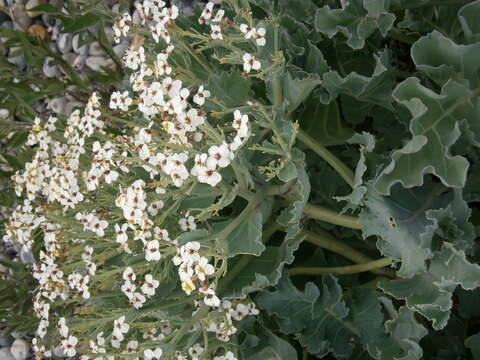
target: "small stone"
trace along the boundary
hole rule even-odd
[[[98,41],[95,41],[89,44],[89,55],[92,56],[103,56],[105,55],[105,51],[104,50]]]
[[[44,1],[40,0],[30,0],[26,3],[25,7],[28,16],[32,18],[41,15],[41,12],[36,12],[28,11],[44,3]]]
[[[112,65],[113,61],[104,57],[100,56],[91,56],[86,59],[86,66],[90,68],[92,70],[97,72],[102,70],[103,67],[108,67]]]
[[[73,51],[78,54],[81,55],[87,55],[89,49],[88,45],[85,44],[81,46],[79,46],[80,40],[80,36],[79,34],[75,34],[72,39],[72,43]]]
[[[16,360],[12,355],[9,348],[3,348],[1,349],[0,350],[0,359],[3,360]]]
[[[57,46],[58,50],[64,54],[70,52],[72,49],[72,40],[70,34],[64,33],[63,34],[59,34],[57,40]]]
[[[29,353],[30,349],[30,343],[23,339],[16,339],[10,348],[10,351],[13,356],[16,360],[25,360],[27,357]]]

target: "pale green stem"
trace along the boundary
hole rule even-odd
[[[357,218],[352,216],[346,215],[342,215],[336,212],[324,207],[307,203],[303,210],[306,215],[311,218],[323,221],[329,223],[345,227],[359,230],[362,229],[362,225],[359,223]]]
[[[312,138],[300,129],[299,130],[297,136],[298,139],[323,159],[346,181],[349,186],[353,187],[355,175],[351,169],[324,146]]]
[[[346,266],[336,267],[298,267],[289,269],[289,273],[291,276],[300,275],[310,275],[333,274],[342,275],[360,273],[382,268],[391,264],[394,261],[390,258],[382,258],[377,260],[366,263]]]
[[[310,231],[302,231],[301,235],[305,235],[305,241],[342,256],[356,263],[367,263],[373,261],[373,259],[366,255],[333,237],[332,235],[325,231],[317,228],[315,233]],[[372,272],[382,276],[395,277],[395,275],[392,271],[384,269],[373,269]]]

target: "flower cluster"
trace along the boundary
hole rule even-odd
[[[148,298],[154,295],[156,289],[159,285],[159,281],[155,280],[151,274],[146,275],[143,283],[140,288],[141,292],[136,292],[136,284],[135,286],[136,275],[131,267],[127,267],[124,271],[122,276],[124,281],[123,285],[121,287],[121,291],[126,295],[129,300],[130,304],[137,309],[141,308]]]
[[[64,353],[67,357],[72,357],[76,355],[76,346],[78,342],[78,338],[72,335],[69,335],[69,329],[66,325],[66,319],[62,316],[58,322],[58,328],[61,340],[61,346]]]
[[[220,301],[216,295],[214,287],[206,282],[207,278],[214,274],[215,270],[206,257],[201,256],[199,252],[200,248],[200,242],[193,241],[179,247],[176,254],[172,260],[175,265],[179,267],[178,272],[182,284],[182,288],[188,296],[196,289],[195,283],[198,281],[200,285],[199,291],[204,298],[204,302],[207,306],[218,307],[220,303]]]
[[[129,23],[133,20],[132,19],[129,13],[124,13],[121,17],[121,18],[116,21],[113,26],[113,38],[115,42],[116,43],[120,43],[121,37],[123,36],[127,36],[128,33],[130,29]]]
[[[7,225],[4,239],[31,251],[37,240],[42,242],[38,257],[33,265],[33,274],[39,285],[34,297],[34,307],[39,323],[33,343],[38,356],[50,355],[48,348],[59,347],[64,355],[89,359],[86,353],[95,354],[95,358],[111,360],[116,353],[149,360],[158,359],[171,349],[166,345],[169,340],[204,329],[214,341],[228,342],[237,330],[233,322],[258,312],[253,304],[222,302],[217,293],[217,282],[225,271],[228,257],[218,247],[218,239],[187,237],[207,233],[211,227],[203,215],[203,205],[189,204],[189,196],[197,189],[211,191],[214,197],[232,185],[227,167],[236,165],[236,156],[250,134],[249,109],[221,107],[220,117],[229,119],[229,124],[219,125],[210,109],[219,105],[215,87],[191,77],[187,69],[178,69],[177,51],[182,55],[186,48],[175,42],[182,41],[173,32],[178,9],[159,0],[148,0],[135,3],[136,14],[124,13],[113,25],[113,37],[116,42],[137,29],[132,24],[138,16],[152,35],[146,39],[136,35],[122,58],[130,87],[112,93],[103,105],[95,92],[90,95],[83,112],[75,110],[61,126],[56,127],[57,119],[51,117],[44,123],[36,118],[27,141],[36,151],[31,162],[13,176],[18,194],[26,193],[26,200],[13,213]],[[231,30],[238,32],[238,28],[227,19],[223,9],[215,9],[211,1],[204,9],[198,22],[211,28],[206,36],[220,46]],[[236,360],[228,344],[213,350],[195,339],[176,353],[176,359],[198,359],[210,355],[218,360]],[[137,310],[146,311],[157,306],[169,307],[171,302],[177,301],[181,289],[188,296],[183,314],[163,318],[163,311],[153,311],[155,322],[147,314],[138,322]],[[69,330],[64,312],[65,303],[74,304],[77,316],[87,318],[86,324],[97,330],[81,328],[76,321],[69,321]],[[243,70],[247,73],[261,68],[260,58],[243,51]],[[257,46],[265,45],[265,29],[257,27],[244,32],[246,39],[255,39]],[[139,333],[159,343],[149,349],[135,340]],[[202,316],[189,330],[182,318],[187,312],[189,317]],[[60,339],[47,337],[57,320]],[[170,272],[174,265],[180,280]],[[112,332],[104,327],[113,321]],[[108,308],[104,315],[98,304]],[[109,296],[115,297],[115,301],[103,300]],[[197,299],[198,307],[194,310],[192,305]],[[162,294],[156,291],[162,283]]]

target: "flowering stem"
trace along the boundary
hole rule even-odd
[[[207,315],[209,311],[209,307],[202,303],[202,304],[199,310],[191,318],[191,320],[186,323],[179,329],[175,335],[172,340],[172,343],[175,345],[180,341],[190,328],[192,325],[198,323],[203,317]]]
[[[362,229],[362,225],[359,223],[357,218],[352,216],[339,214],[327,208],[317,205],[307,203],[303,210],[306,215],[311,218],[323,221],[329,223],[345,227],[359,230]]]
[[[355,176],[352,170],[332,153],[324,146],[316,141],[300,129],[299,130],[297,136],[298,139],[328,163],[332,168],[336,170],[339,175],[353,188],[354,180]]]
[[[337,275],[352,274],[364,272],[382,268],[391,264],[394,261],[390,258],[382,258],[377,260],[366,263],[347,266],[335,267],[297,267],[289,269],[289,273],[291,276],[300,275],[315,275],[328,274],[332,273]]]
[[[236,158],[231,163],[231,165],[237,179],[239,185],[239,189],[242,191],[246,191],[248,190],[246,181],[244,175],[239,168]]]
[[[272,86],[274,102],[274,107],[278,109],[281,105],[283,101],[283,95],[281,83],[280,79],[277,75],[272,82]],[[275,24],[274,29],[274,53],[276,54],[279,50],[279,37],[278,28],[279,28],[278,24]]]

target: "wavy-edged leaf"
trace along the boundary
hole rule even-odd
[[[237,273],[227,275],[225,288],[221,281],[220,287],[224,296],[239,296],[254,292],[276,284],[280,278],[285,265],[293,262],[294,258],[294,253],[298,248],[303,238],[300,234],[300,222],[303,212],[303,208],[308,199],[310,191],[310,183],[305,168],[304,155],[298,150],[294,149],[292,152],[292,162],[295,166],[297,175],[296,181],[289,190],[290,196],[289,201],[291,202],[280,214],[276,221],[285,228],[286,234],[280,246],[267,246],[266,250],[259,256],[252,256],[248,258],[240,258],[237,262],[233,264],[233,269],[237,269]]]
[[[387,51],[383,51],[378,55],[374,55],[376,65],[370,78],[369,77],[353,72],[342,78],[338,72],[334,71],[330,71],[323,74],[322,79],[322,84],[328,93],[330,97],[323,100],[326,104],[341,95],[343,96],[342,101],[346,103],[345,98],[349,104],[344,104],[343,111],[347,111],[351,113],[351,118],[361,117],[360,121],[370,112],[373,106],[377,105],[389,110],[393,110],[391,95],[393,87],[393,78],[389,68],[389,64],[390,60]]]
[[[464,157],[450,154],[450,148],[460,137],[459,121],[466,119],[467,123],[477,132],[480,125],[480,105],[478,97],[470,90],[463,85],[452,81],[447,82],[442,88],[441,94],[436,93],[420,84],[419,78],[409,78],[398,85],[393,94],[396,101],[406,106],[413,116],[410,125],[412,137],[402,148],[393,152],[391,156],[392,160],[388,166],[384,168],[375,181],[375,187],[381,194],[389,194],[392,185],[399,182],[404,186],[409,188],[423,184],[423,178],[425,174],[433,174],[439,178],[446,187],[462,188],[465,184],[469,163]]]
[[[384,297],[380,297],[376,290],[360,288],[355,288],[352,297],[348,302],[352,324],[357,328],[360,333],[360,340],[372,358],[380,360],[386,359],[399,360],[417,360],[421,359],[423,352],[418,342],[427,334],[427,330],[420,324],[416,320],[413,312],[404,306],[397,311],[390,300]],[[388,315],[386,319],[384,315],[384,308]]]
[[[417,69],[424,73],[437,83],[442,86],[451,80],[464,84],[473,88],[477,88],[480,84],[480,79],[479,75],[480,65],[477,60],[480,56],[480,43],[468,45],[459,45],[436,30],[428,35],[421,38],[412,45],[411,54]]]
[[[303,131],[307,133],[322,144],[328,146],[343,144],[352,136],[353,130],[346,125],[341,115],[338,102],[339,101],[333,100],[328,105],[322,104],[319,91],[315,90],[309,97],[305,103],[305,105],[298,113],[297,118]]]
[[[281,331],[287,334],[295,334],[302,345],[306,347],[312,354],[321,357],[330,353],[340,358],[348,357],[352,353],[353,349],[350,338],[359,334],[348,319],[348,309],[342,299],[342,290],[335,277],[329,275],[322,277],[322,284],[320,289],[314,284],[310,282],[306,284],[304,292],[299,291],[291,282],[287,276],[282,278],[275,290],[263,294],[259,297],[257,302],[259,306],[277,317]]]
[[[469,262],[466,258],[465,253],[456,249],[451,243],[444,243],[441,250],[436,252],[427,271],[410,279],[394,280],[382,282],[378,285],[382,290],[396,298],[405,300],[407,307],[421,314],[431,321],[434,329],[438,330],[445,327],[449,319],[452,306],[452,293],[459,284],[464,290],[472,290],[480,286],[480,266]]]
[[[360,49],[364,47],[366,40],[377,28],[384,37],[392,27],[396,15],[388,12],[388,8],[389,2],[382,0],[354,0],[347,2],[342,2],[342,9],[332,9],[327,5],[317,10],[315,17],[315,29],[321,33],[331,38],[338,33],[343,34],[347,39],[347,44],[354,49]]]
[[[442,186],[431,183],[421,188],[410,190],[397,186],[393,188],[390,197],[385,197],[378,193],[370,186],[364,197],[364,206],[359,216],[359,221],[363,226],[363,234],[364,238],[374,235],[378,236],[377,247],[382,254],[402,261],[398,274],[403,277],[411,277],[426,270],[426,260],[430,259],[433,255],[431,250],[433,234],[436,229],[430,219],[426,216],[425,211],[429,209],[436,209],[445,207],[449,200],[448,196],[439,196],[443,190]]]
[[[461,25],[464,33],[467,39],[472,43],[480,41],[480,25],[478,21],[478,17],[480,14],[480,1],[478,0],[470,3],[464,6],[458,11],[457,15]]]

